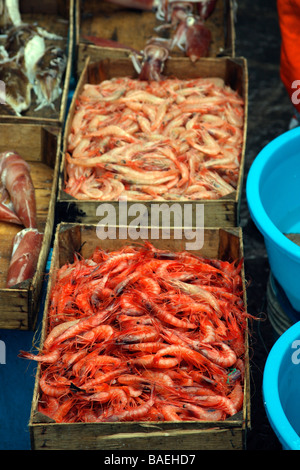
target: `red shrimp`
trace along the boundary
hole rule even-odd
[[[95,371],[99,370],[99,368],[109,371],[118,367],[122,365],[122,360],[116,357],[104,355],[99,355],[89,359],[84,362],[84,364],[78,369],[77,367],[77,375],[87,377],[94,375]]]
[[[237,413],[237,410],[234,404],[231,400],[231,399],[224,396],[218,395],[210,395],[208,396],[197,396],[194,400],[202,406],[212,408],[216,408],[220,409],[224,411],[230,416],[232,416]]]
[[[118,376],[117,381],[121,384],[122,384],[135,387],[139,387],[142,385],[149,383],[149,380],[142,376],[130,374],[129,373],[125,373]]]
[[[56,411],[51,417],[55,422],[59,423],[66,422],[66,416],[73,406],[76,400],[75,398],[71,397],[66,397],[63,402],[59,404],[59,407]]]
[[[79,322],[70,327],[63,333],[56,338],[52,344],[52,348],[56,347],[63,342],[70,338],[74,338],[74,337],[99,325],[112,314],[112,310],[107,309],[86,318],[81,319]]]
[[[77,359],[73,365],[72,370],[73,374],[77,377],[78,376],[80,376],[80,372],[82,368],[100,354],[100,350],[101,349],[97,348],[88,353],[86,349],[83,350],[85,354],[79,355],[78,354]]]
[[[58,361],[60,357],[60,352],[58,349],[44,354],[42,353],[37,355],[24,351],[20,351],[19,356],[18,354],[19,357],[37,361],[37,362],[46,363],[54,363]]]
[[[203,367],[203,364],[207,364],[205,357],[201,354],[187,347],[176,345],[170,345],[172,346],[167,346],[156,353],[153,362],[154,368],[162,357],[168,355],[175,356],[179,361],[184,359],[187,362],[192,364],[198,368]]]
[[[102,340],[109,340],[114,334],[114,330],[112,326],[111,325],[101,324],[85,332],[81,335],[77,335],[77,342],[81,344],[83,343],[91,345]]]
[[[156,279],[149,277],[143,277],[138,280],[138,283],[142,288],[144,292],[149,294],[158,295],[161,293],[161,287],[157,281]]]
[[[125,391],[121,387],[113,386],[106,391],[100,391],[84,397],[85,400],[90,401],[94,401],[102,403],[107,403],[108,401],[113,402],[115,407],[124,409],[127,405],[128,401],[128,396]]]
[[[242,407],[244,398],[243,389],[241,385],[240,381],[237,381],[234,386],[233,390],[232,391],[228,396],[228,397],[232,403],[238,413]]]
[[[52,418],[55,413],[59,408],[59,402],[56,397],[52,397],[48,395],[43,395],[42,399],[39,401],[38,406],[38,410],[39,412],[44,414],[49,417]]]
[[[165,346],[163,343],[159,342],[154,342],[148,341],[150,342],[142,342],[122,345],[122,349],[127,351],[134,352],[143,352],[147,353],[152,354],[156,352]]]
[[[198,419],[200,420],[209,421],[216,421],[223,420],[224,418],[225,413],[221,410],[211,410],[213,411],[203,409],[201,406],[192,404],[190,403],[186,403],[182,406]]]
[[[67,368],[72,366],[75,362],[79,361],[87,355],[85,354],[87,354],[85,349],[81,349],[83,350],[79,350],[66,352],[62,355],[61,359],[63,363]]]
[[[44,351],[51,348],[51,346],[55,339],[59,336],[65,331],[72,326],[79,322],[79,318],[78,320],[74,320],[61,323],[53,328],[48,335],[45,340],[43,346]]]
[[[79,255],[75,256],[74,263],[63,267],[56,273],[57,291],[54,285],[49,310],[49,331],[40,354],[20,353],[21,357],[40,360],[42,369],[40,384],[42,407],[50,415],[57,411],[59,420],[69,422],[83,421],[92,422],[138,420],[217,420],[232,416],[241,409],[243,402],[243,374],[244,358],[236,352],[244,338],[247,314],[237,292],[233,292],[233,283],[229,274],[220,275],[219,270],[201,257],[199,266],[196,258],[185,253],[171,254],[169,260],[166,252],[158,250],[148,242],[138,248],[126,247],[108,254],[97,249],[89,260],[83,260]],[[97,289],[100,285],[118,293],[93,306],[88,286]],[[75,298],[84,293],[82,300],[87,300],[97,313],[92,315],[77,308]],[[219,306],[218,312],[213,309],[208,295],[213,295]],[[217,293],[233,294],[223,299]],[[55,399],[61,405],[66,405],[56,409]],[[61,320],[68,315],[73,320],[67,321]],[[232,374],[228,367],[238,368]],[[134,256],[120,258],[118,254]],[[156,290],[159,285],[159,296],[155,297]],[[50,396],[54,402],[48,403]],[[201,295],[197,295],[202,286]],[[126,282],[128,275],[131,282]],[[151,409],[146,405],[152,403]]]
[[[88,380],[79,387],[84,390],[88,390],[92,389],[97,385],[104,383],[108,383],[112,380],[117,378],[117,377],[122,375],[123,373],[128,371],[128,367],[120,367],[119,369],[108,372],[105,373],[95,378]]]
[[[50,384],[46,382],[46,373],[45,373],[40,377],[39,384],[41,389],[44,394],[57,398],[66,394],[70,391],[70,389],[68,385],[58,385],[58,384],[54,382]]]
[[[148,413],[155,402],[154,398],[151,395],[150,398],[144,403],[140,405],[127,410],[125,410],[119,413],[110,415],[103,419],[106,421],[112,422],[119,421],[133,421],[138,420],[141,418],[145,418]]]
[[[139,357],[137,357],[128,361],[133,365],[141,367],[145,367],[149,368],[153,367],[165,369],[171,368],[177,366],[179,362],[180,362],[178,358],[172,357],[162,358],[164,357],[157,357],[156,359],[154,354],[150,354]]]
[[[216,343],[204,345],[199,345],[199,351],[206,357],[216,364],[220,365],[221,367],[228,368],[234,365],[237,359],[237,357],[235,353],[228,345],[223,342]]]
[[[160,409],[163,415],[165,421],[182,421],[182,420],[179,415],[182,411],[179,407],[172,405],[164,405],[160,407]]]
[[[159,333],[156,328],[150,325],[139,325],[128,328],[127,330],[121,332],[118,336],[115,341],[117,344],[142,342],[146,342],[150,341],[153,342],[159,338]]]
[[[166,323],[176,327],[181,328],[193,329],[197,327],[197,325],[188,321],[184,319],[182,320],[174,315],[168,311],[164,305],[158,305],[151,301],[147,301],[147,305],[152,312],[161,320]]]

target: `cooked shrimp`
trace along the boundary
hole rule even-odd
[[[131,200],[157,200],[183,199],[181,200],[215,199],[234,191],[237,184],[243,142],[244,102],[237,92],[224,85],[223,80],[198,78],[186,80],[168,79],[158,82],[120,77],[116,79],[106,80],[97,85],[86,84],[83,91],[77,100],[77,108],[73,116],[66,155],[66,167],[67,178],[65,191],[78,199],[107,200],[107,191],[97,187],[96,179],[103,176],[99,171],[106,174],[110,183],[116,180],[123,184],[119,191],[111,194],[111,201],[125,196]],[[161,164],[160,168],[137,167],[146,151]],[[210,175],[210,181],[199,182],[198,176],[202,169],[212,168],[215,172]],[[167,171],[165,156],[171,159],[172,164]],[[195,191],[195,179],[198,179],[199,190]],[[227,169],[231,171],[230,179],[226,173]],[[156,172],[151,179],[150,170]],[[190,154],[195,156],[190,163]],[[79,171],[73,172],[76,165]]]
[[[220,342],[211,344],[199,346],[199,350],[204,356],[208,358],[216,364],[226,368],[230,367],[234,365],[237,359],[237,357],[235,353],[228,345],[223,342]]]
[[[237,413],[243,405],[245,335],[248,317],[243,302],[242,264],[240,260],[230,263],[216,259],[206,259],[184,252],[177,253],[158,249],[148,242],[134,246],[128,246],[109,252],[97,247],[87,260],[74,252],[74,261],[57,270],[50,297],[44,345],[37,354],[21,351],[19,356],[41,362],[39,409],[59,422],[145,420],[222,420]]]

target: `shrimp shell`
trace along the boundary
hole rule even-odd
[[[78,254],[74,254],[74,261],[58,269],[49,302],[48,328],[43,348],[36,354],[20,351],[20,357],[41,362],[39,409],[57,422],[98,422],[170,420],[184,421],[207,420],[223,420],[237,413],[243,406],[245,335],[248,315],[244,308],[240,260],[230,263],[219,260],[209,260],[185,252],[175,253],[155,248],[150,242],[133,246],[124,246],[109,253],[97,247],[89,259],[84,259]]]

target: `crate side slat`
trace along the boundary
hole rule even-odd
[[[62,425],[59,427],[50,423],[45,424],[37,424],[33,426],[31,432],[34,433],[34,450],[150,450],[148,451],[158,450],[243,450],[243,434],[238,427],[224,428],[217,427],[213,429],[169,430],[158,432],[149,432],[145,433],[139,432],[123,432],[113,435],[98,433],[99,427],[82,424],[82,429],[79,431],[78,427],[70,425]]]

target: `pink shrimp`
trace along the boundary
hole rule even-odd
[[[237,279],[233,293],[233,279],[238,275],[238,262],[225,266],[225,274],[219,261],[207,260],[183,253],[171,253],[157,249],[148,242],[138,247],[129,246],[109,253],[96,249],[88,260],[83,260],[78,254],[74,256],[74,262],[58,270],[49,305],[48,333],[42,350],[37,354],[20,352],[21,357],[40,361],[42,370],[40,383],[42,407],[47,414],[47,400],[51,397],[64,407],[57,409],[54,400],[48,411],[49,415],[58,412],[58,419],[69,422],[83,421],[154,420],[219,420],[235,414],[242,408],[244,356],[238,354],[238,345],[244,338],[247,314],[241,301],[242,286]],[[102,288],[116,293],[100,300],[98,296]],[[94,312],[84,308],[85,301]],[[151,410],[146,404],[153,398]],[[97,298],[91,299],[96,290]],[[229,366],[238,369],[231,372]]]

